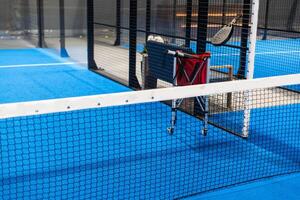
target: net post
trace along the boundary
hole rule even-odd
[[[116,0],[116,39],[114,45],[115,46],[119,46],[121,43],[121,0]]]
[[[252,79],[253,79],[254,75],[255,54],[257,37],[258,20],[259,10],[259,0],[252,0],[251,13],[251,26],[249,40],[248,61],[248,65],[246,75],[247,80]],[[252,100],[251,102],[252,96],[252,91],[246,91],[244,95],[245,108],[244,113],[244,124],[242,132],[242,136],[245,138],[249,137],[250,122],[251,114],[251,108]]]
[[[87,5],[87,44],[88,68],[92,70],[97,70],[98,68],[94,59],[94,0],[88,0],[86,1]]]
[[[191,32],[192,16],[192,11],[193,1],[191,0],[187,0],[186,7],[186,29],[185,38],[186,36],[185,45],[186,47],[190,47]]]
[[[65,1],[63,0],[59,0],[59,13],[60,17],[59,15],[60,21],[60,51],[61,57],[69,57],[69,55],[66,49],[65,40]]]
[[[38,0],[36,1],[37,5],[37,17],[38,33],[38,41],[37,46],[38,48],[42,48],[46,46],[45,44],[44,35],[44,1],[42,0]]]
[[[129,22],[130,20],[129,31],[129,87],[134,88],[141,88],[139,84],[138,80],[136,76],[136,58],[137,46],[136,48],[137,42],[137,5],[138,1],[136,0],[130,0],[130,17]]]

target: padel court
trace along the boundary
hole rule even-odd
[[[0,200],[75,199],[135,199],[156,200],[189,199],[232,200],[283,199],[298,200],[300,195],[300,49],[300,25],[297,12],[300,5],[299,1],[288,0],[160,0],[23,0],[21,1],[2,1],[0,16]]]
[[[198,187],[203,187],[207,190],[224,187],[233,184],[259,179],[262,173],[266,178],[288,171],[297,171],[299,164],[299,135],[291,134],[290,130],[299,129],[300,107],[299,101],[298,104],[252,109],[251,137],[244,140],[212,126],[210,128],[208,136],[204,137],[200,134],[202,124],[200,120],[182,112],[179,112],[177,130],[171,137],[166,131],[171,115],[170,108],[162,103],[149,103],[100,109],[93,109],[55,114],[51,114],[13,118],[0,121],[1,139],[1,157],[2,163],[1,194],[3,199],[36,197],[38,199],[59,197],[72,199],[77,197],[107,199],[132,199],[142,197],[157,199],[162,198],[181,197],[199,193]],[[1,50],[1,56],[15,59],[1,59],[0,71],[1,75],[1,103],[10,103],[92,95],[116,92],[127,92],[128,88],[88,70],[84,67],[57,57],[50,51],[39,49],[25,49],[21,50]],[[253,190],[250,182],[242,192],[233,187],[227,190],[242,194]],[[253,187],[260,187],[262,197],[264,192],[263,188],[269,185],[257,186],[259,183],[263,184],[266,179],[255,182]],[[290,184],[286,184],[287,189],[300,181],[299,177],[295,177]],[[287,107],[293,109],[294,113],[287,112]],[[260,122],[271,123],[268,127]],[[160,190],[150,191],[159,186]],[[283,151],[287,146],[290,152]],[[202,198],[201,195],[192,198]],[[210,199],[220,199],[215,196]],[[290,120],[280,121],[284,118]],[[251,168],[251,173],[246,172]]]

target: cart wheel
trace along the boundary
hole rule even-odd
[[[168,133],[171,135],[175,134],[174,133],[174,128],[171,128],[171,127],[167,129]]]
[[[207,136],[208,132],[208,130],[207,129],[203,129],[202,131],[202,135],[205,136]]]

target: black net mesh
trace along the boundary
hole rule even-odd
[[[285,2],[274,0],[275,1],[263,0],[261,3],[260,10],[258,35],[255,76],[256,78],[282,75],[300,73],[299,69],[300,63],[298,58],[300,54],[299,50],[300,42],[299,40],[300,36],[299,22],[300,16],[296,11],[299,7],[299,1],[290,0]]]
[[[220,109],[215,107],[217,101],[219,106],[227,107],[227,99],[221,94],[210,96],[211,102],[210,118],[236,128],[244,128],[244,122],[235,117],[246,111],[243,105],[244,99],[243,94],[248,93],[248,108],[251,112],[249,127],[249,136],[246,140],[210,125],[207,137],[201,135],[203,121],[179,110],[174,134],[170,135],[167,131],[171,117],[171,109],[167,104],[160,102],[138,104],[74,111],[32,116],[10,118],[0,120],[1,139],[0,192],[2,199],[26,199],[30,198],[45,199],[53,198],[72,199],[76,198],[93,199],[174,199],[264,178],[290,173],[299,172],[299,157],[300,99],[299,94],[287,91],[279,88],[249,90],[231,94],[234,98],[230,109]]]

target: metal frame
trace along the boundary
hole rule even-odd
[[[121,43],[121,0],[116,0],[116,39],[114,44],[115,46],[119,46]]]
[[[38,32],[38,40],[37,47],[42,48],[46,46],[44,36],[45,36],[44,33],[44,0],[38,0],[36,1],[37,5],[37,16]]]
[[[69,57],[69,55],[66,49],[65,40],[65,0],[59,0],[59,7],[60,23],[60,51],[61,57]]]
[[[200,54],[206,52],[206,45],[207,43],[202,41],[207,41],[207,34],[208,16],[209,0],[199,0],[198,6],[198,10],[197,31],[197,54]]]
[[[206,136],[208,131],[208,121],[209,121],[208,117],[209,107],[209,103],[208,96],[203,97],[199,96],[195,96],[196,102],[200,109],[204,114],[203,126],[202,133],[203,136]],[[178,109],[181,105],[184,99],[172,99],[172,114],[170,127],[168,129],[169,134],[173,134],[174,133],[177,119],[177,113]],[[192,76],[192,80],[188,80],[190,79],[184,70],[185,76],[190,83],[192,85],[193,85],[196,78],[199,74],[204,65],[207,63],[206,83],[207,85],[210,81],[210,57],[204,57],[203,62],[196,73],[195,74],[193,78]],[[177,79],[178,75],[177,66],[177,62],[179,58],[177,52],[172,52],[173,57],[174,55],[173,66],[173,86],[177,87],[178,86]]]
[[[44,29],[45,31],[44,20],[44,0],[38,0],[36,1],[37,5],[37,18],[38,34],[38,38],[37,47],[40,48],[47,48],[47,45],[45,41],[45,36]],[[65,1],[63,0],[59,0],[59,18],[60,30],[59,28],[60,34],[60,53],[61,57],[69,57],[69,55],[66,49],[65,38],[66,37],[65,30]]]
[[[147,0],[146,3],[146,36],[145,40],[146,42],[150,34],[151,30],[151,7],[152,3],[151,5],[151,0]]]
[[[190,41],[191,35],[191,31],[192,19],[192,15],[193,1],[191,0],[187,0],[186,7],[186,29],[185,38],[186,36],[185,45],[186,47],[190,47],[190,45],[191,39]]]
[[[94,0],[88,0],[86,1],[87,5],[87,48],[88,64],[88,68],[92,70],[97,70],[98,68],[94,59]]]
[[[139,82],[136,75],[136,58],[137,46],[136,48],[137,42],[137,12],[138,6],[137,8],[138,1],[136,0],[130,0],[130,20],[129,29],[130,27],[129,34],[129,87],[134,88],[141,88],[141,85],[140,87]]]
[[[207,43],[202,41],[207,41],[208,17],[209,0],[199,0],[198,3],[198,10],[197,29],[197,54],[205,53],[206,51],[206,47]],[[194,111],[197,115],[201,114],[199,105],[198,105],[197,101],[194,101],[194,106],[195,110]]]

